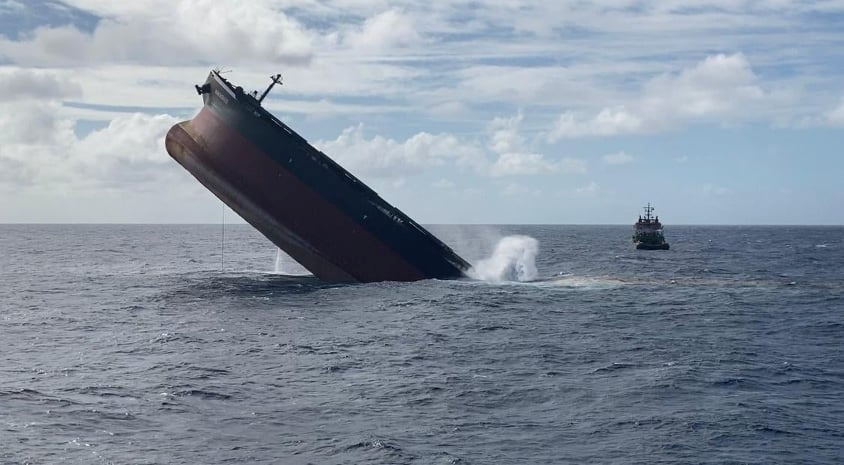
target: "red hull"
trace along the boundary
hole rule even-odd
[[[368,282],[385,280],[410,281],[428,278],[425,274],[303,183],[254,144],[232,129],[206,106],[194,119],[174,126],[166,135],[166,147],[171,156],[213,193],[273,242],[319,278],[329,281],[355,281]]]

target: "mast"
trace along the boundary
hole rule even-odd
[[[643,207],[646,213],[645,220],[648,222],[652,221],[651,220],[651,212],[654,210],[650,203],[649,201],[647,207]]]
[[[275,76],[271,76],[272,83],[271,81],[271,83],[258,100],[259,105],[260,104],[274,86],[276,84],[282,85],[282,78],[281,74],[276,74]]]

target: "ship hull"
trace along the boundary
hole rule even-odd
[[[434,278],[454,278],[463,276],[469,265],[449,248],[338,165],[261,107],[255,99],[212,73],[203,87],[204,108],[192,119],[172,126],[165,140],[167,152],[201,183],[272,242],[320,279],[336,282],[410,281]]]
[[[651,244],[640,242],[634,244],[637,250],[669,250],[669,244],[667,243],[655,244]]]

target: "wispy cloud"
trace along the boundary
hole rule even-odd
[[[707,183],[702,186],[701,192],[706,196],[725,196],[730,194],[733,192],[730,188],[709,183]]]
[[[825,114],[827,121],[831,124],[837,126],[844,126],[844,98],[842,98],[838,106]]]
[[[602,159],[605,164],[612,165],[618,165],[631,163],[634,161],[634,157],[624,152],[616,152],[618,153],[608,154],[603,156]]]

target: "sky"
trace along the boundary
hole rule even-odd
[[[264,90],[276,72],[285,80],[264,102],[265,107],[407,214],[424,224],[632,224],[649,201],[665,224],[844,224],[844,0],[724,0],[604,1],[440,0],[429,2],[363,0],[0,0],[0,223],[218,223],[224,206],[166,153],[162,139],[172,125],[196,115],[202,103],[192,86],[203,82],[211,68],[228,70],[227,78],[248,90]]]

